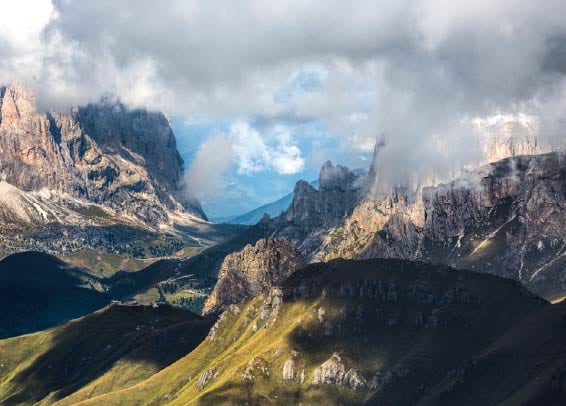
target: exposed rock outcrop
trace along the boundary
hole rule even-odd
[[[284,380],[291,380],[295,378],[296,374],[296,363],[294,359],[289,359],[284,363],[283,367],[282,376]]]
[[[260,377],[269,377],[270,373],[269,367],[269,363],[264,359],[260,357],[255,357],[249,361],[247,365],[242,373],[242,379],[246,381],[251,381],[255,380]]]
[[[338,386],[342,386],[357,390],[367,387],[367,382],[359,370],[351,368],[346,371],[346,368],[339,353],[334,352],[331,357],[316,369],[315,368],[312,385],[330,384],[334,384]]]
[[[168,121],[163,114],[140,109],[130,110],[120,103],[107,99],[99,103],[71,109],[68,113],[51,112],[46,114],[37,112],[34,95],[21,85],[13,84],[7,87],[0,87],[0,178],[24,191],[53,190],[89,202],[103,205],[115,211],[120,215],[138,219],[154,228],[169,220],[168,212],[187,213],[202,219],[206,218],[199,204],[182,185],[183,177],[183,162],[176,148],[175,138]]]
[[[222,310],[231,304],[238,303],[262,293],[268,292],[269,288],[281,282],[298,269],[306,264],[300,252],[285,239],[277,238],[260,239],[254,246],[248,244],[243,250],[229,255],[225,258],[218,276],[218,281],[204,307],[203,312],[205,314]]]
[[[308,231],[312,228],[330,226],[351,212],[359,197],[356,184],[357,176],[346,167],[339,165],[335,166],[328,160],[322,167],[319,177],[319,190],[316,189],[304,181],[299,181],[295,187],[293,202],[283,216],[291,224],[299,225]]]
[[[367,258],[377,257],[396,258],[442,262],[458,267],[476,269],[519,280],[540,294],[549,296],[566,290],[566,275],[561,271],[566,263],[566,241],[562,228],[566,221],[566,156],[558,151],[549,154],[508,158],[470,172],[466,176],[435,187],[427,187],[422,190],[422,198],[415,200],[399,190],[379,200],[367,200],[356,207],[341,226],[330,229],[316,257],[325,260],[340,257]]]
[[[218,373],[215,368],[210,368],[202,373],[199,378],[197,385],[198,390],[203,390],[209,382],[210,382],[218,377]]]
[[[308,260],[318,259],[315,256],[323,241],[324,235],[330,228],[340,225],[352,211],[363,195],[364,191],[364,181],[362,180],[346,167],[339,165],[335,166],[328,160],[322,167],[319,177],[319,188],[317,189],[305,181],[299,181],[295,186],[293,199],[288,209],[278,217],[269,222],[271,235],[288,239],[300,250]]]

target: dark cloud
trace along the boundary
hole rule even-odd
[[[553,37],[548,39],[543,61],[543,69],[550,72],[555,72],[563,75],[566,74],[566,35]]]

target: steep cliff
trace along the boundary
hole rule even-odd
[[[329,228],[338,226],[360,201],[364,195],[365,190],[363,186],[366,179],[361,179],[346,167],[339,165],[335,166],[328,160],[321,169],[319,177],[319,185],[318,190],[305,181],[299,181],[295,186],[292,202],[287,210],[278,217],[272,220],[269,228],[270,234],[287,239],[293,243],[303,254],[307,259],[312,259],[322,243],[324,235]]]
[[[52,112],[45,114],[37,112],[34,95],[21,85],[13,84],[7,87],[0,87],[0,178],[23,191],[49,190],[67,194],[78,199],[102,205],[116,212],[118,216],[136,219],[152,227],[169,222],[169,213],[185,214],[200,219],[206,218],[198,202],[182,186],[183,162],[177,151],[174,135],[164,114],[149,112],[141,109],[130,110],[118,102],[104,99],[99,103],[76,108],[67,113]]]
[[[367,258],[378,257],[414,259],[445,263],[458,267],[476,269],[519,280],[540,294],[550,297],[566,290],[566,274],[562,271],[566,261],[566,241],[563,230],[566,219],[566,159],[564,154],[557,152],[539,155],[510,157],[470,172],[466,176],[436,187],[423,188],[421,197],[416,200],[399,191],[379,200],[368,200],[358,206],[342,225],[330,230],[318,255],[325,260],[338,257],[350,257]]]
[[[306,264],[300,252],[285,239],[275,238],[260,239],[254,246],[248,244],[240,251],[226,256],[219,271],[217,283],[204,306],[203,313],[205,314],[223,310],[230,304],[236,304],[268,291],[273,286],[280,283],[298,269]]]

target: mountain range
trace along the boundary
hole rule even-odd
[[[354,170],[328,161],[322,166],[318,181],[298,181],[292,194],[230,221],[238,224],[212,224],[184,182],[184,169],[171,128],[164,114],[129,108],[110,98],[65,112],[38,113],[32,93],[19,84],[0,88],[0,251],[0,365],[0,404],[120,405],[125,404],[261,404],[509,405],[562,404],[566,401],[566,307],[566,233],[566,155],[529,134],[486,134],[482,159],[450,176],[420,183],[409,177],[393,186],[383,183],[378,142],[369,170]]]

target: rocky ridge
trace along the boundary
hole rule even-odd
[[[176,403],[195,401],[214,404],[228,398],[233,402],[275,399],[281,402],[361,404],[497,404],[503,400],[511,402],[519,396],[524,400],[536,403],[548,399],[561,399],[564,395],[563,361],[559,355],[564,349],[562,335],[565,306],[550,304],[526,290],[518,282],[490,275],[454,269],[445,266],[399,260],[372,259],[361,261],[336,260],[329,263],[311,264],[293,273],[287,280],[268,292],[239,305],[230,305],[217,321],[205,342],[170,370],[165,370],[142,385],[98,399],[104,401],[160,399],[167,394],[173,394]],[[179,372],[194,379],[180,379]],[[501,371],[505,371],[504,377],[495,378]]]
[[[518,280],[539,294],[549,298],[557,297],[566,291],[566,274],[562,271],[566,261],[566,242],[561,225],[566,222],[566,155],[559,151],[536,155],[521,155],[509,157],[468,171],[464,175],[449,182],[422,188],[416,192],[400,186],[380,197],[371,197],[371,187],[377,169],[373,164],[367,182],[348,176],[348,170],[342,167],[336,172],[331,164],[325,164],[320,177],[331,178],[330,173],[338,173],[335,181],[327,182],[318,190],[304,182],[297,182],[293,201],[287,211],[269,222],[269,234],[286,238],[294,244],[309,261],[326,261],[337,258],[397,258],[445,263],[455,267],[479,270]]]
[[[240,251],[226,256],[221,266],[218,276],[218,281],[204,306],[203,313],[207,314],[224,310],[229,304],[236,304],[266,292],[273,286],[283,281],[299,268],[303,267],[306,263],[299,251],[286,240],[281,238],[260,239],[254,246],[248,244]]]
[[[34,96],[29,90],[17,83],[0,88],[0,176],[2,180],[24,191],[48,190],[66,194],[89,203],[100,204],[114,211],[120,216],[137,220],[154,228],[169,221],[169,212],[183,213],[197,220],[206,218],[199,204],[182,185],[183,175],[183,162],[177,151],[174,136],[168,121],[163,114],[150,112],[142,109],[130,110],[120,103],[109,99],[103,100],[99,103],[71,109],[68,113],[52,112],[44,114],[37,111]]]
[[[380,200],[367,200],[355,208],[342,226],[330,230],[317,257],[325,260],[340,257],[366,258],[381,257],[443,262],[457,267],[476,269],[519,280],[532,289],[548,297],[566,290],[566,277],[561,270],[566,261],[565,240],[561,225],[566,222],[566,158],[562,152],[507,158],[471,172],[467,176],[439,186],[424,188],[420,199],[415,201],[404,193],[396,192]]]
[[[338,226],[352,211],[356,205],[363,198],[365,191],[365,179],[361,179],[346,167],[339,165],[334,165],[328,160],[322,167],[319,177],[319,185],[318,190],[305,181],[300,181],[295,185],[293,199],[288,209],[270,222],[269,231],[271,235],[287,239],[297,247],[307,259],[311,260],[322,243],[325,234],[329,228]]]

